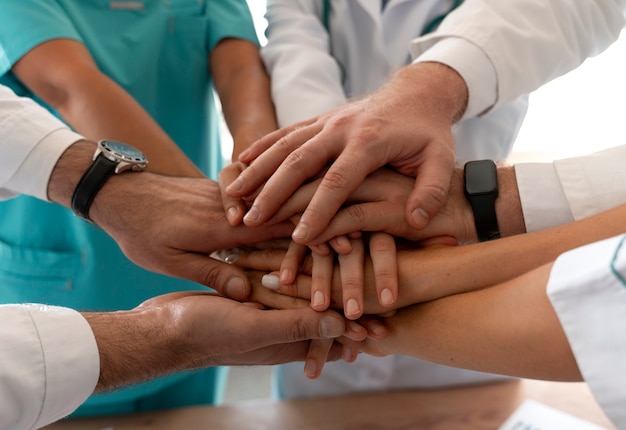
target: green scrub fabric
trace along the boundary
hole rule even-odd
[[[124,1],[92,0],[3,0],[0,18],[0,83],[10,86],[18,94],[35,98],[9,70],[20,58],[38,45],[54,39],[67,38],[82,42],[90,51],[99,68],[131,94],[205,173],[214,179],[223,164],[219,141],[219,126],[208,62],[209,53],[220,40],[230,37],[244,39],[258,43],[250,13],[245,0],[158,0]],[[36,302],[71,307],[80,310],[109,310],[128,309],[153,296],[173,291],[206,289],[200,285],[151,273],[136,266],[125,257],[113,240],[97,227],[78,218],[65,208],[26,196],[0,202],[0,303]],[[172,375],[111,393],[93,395],[73,416],[108,414],[219,402],[226,375],[223,367]]]

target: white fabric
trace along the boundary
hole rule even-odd
[[[465,116],[472,116],[515,100],[520,95],[530,93],[549,81],[577,67],[588,57],[600,53],[616,40],[625,23],[626,0],[467,0],[446,19],[435,33],[415,39],[411,46],[411,53],[417,59],[441,40],[450,39],[453,43],[449,43],[446,50],[438,50],[437,58],[429,57],[457,69],[456,64],[463,55],[468,43],[480,48],[490,60],[496,75],[496,82],[486,82],[479,68],[471,71],[477,76],[463,76],[469,85],[478,82],[482,88],[470,88],[470,97],[495,88],[497,92],[493,105],[483,105],[470,99],[469,104],[471,108]]]
[[[535,231],[563,224],[575,220],[579,220],[626,203],[626,170],[623,165],[626,158],[626,144],[584,156],[557,160],[552,163],[522,163],[514,165],[527,231]]]
[[[0,430],[21,430],[39,428],[66,416],[75,410],[93,391],[99,378],[99,354],[94,336],[88,323],[78,312],[64,308],[39,305],[0,305],[0,389]]]
[[[359,97],[376,90],[387,81],[394,71],[411,62],[409,43],[416,35],[421,33],[431,20],[449,10],[452,0],[391,0],[381,14],[381,1],[371,0],[332,1],[330,20],[330,38],[321,22],[323,0],[268,0],[268,43],[262,50],[263,58],[272,80],[272,94],[277,113],[279,125],[283,126],[311,118],[344,103],[348,98]],[[459,162],[483,158],[503,159],[507,157],[527,109],[527,98],[521,97],[512,102],[478,119],[470,118],[455,126],[453,132],[455,138],[457,158]],[[488,71],[495,76],[494,69],[481,50],[471,47],[465,50],[465,63],[456,62],[458,68],[474,70],[476,56],[482,55]],[[488,103],[494,103],[495,83],[491,97],[487,96]],[[472,73],[480,75],[485,69],[480,67]]]
[[[548,285],[548,295],[564,329],[580,370],[595,397],[607,415],[619,429],[626,428],[626,366],[626,282],[626,236],[620,236],[573,250],[560,256],[553,267]]]
[[[8,199],[21,193],[30,195],[47,201],[47,186],[50,175],[57,161],[68,146],[82,138],[32,100],[27,98],[19,98],[9,89],[0,84],[0,199]]]

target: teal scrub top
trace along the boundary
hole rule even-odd
[[[0,83],[10,86],[18,94],[35,98],[11,73],[11,66],[30,50],[43,42],[59,38],[69,38],[82,42],[90,51],[100,69],[130,93],[204,172],[214,178],[222,165],[217,115],[208,65],[208,54],[220,40],[229,37],[244,39],[257,43],[253,22],[245,0],[141,0],[137,1],[81,0],[3,0],[0,17]],[[128,309],[153,296],[173,291],[203,289],[201,285],[148,272],[131,263],[119,249],[116,243],[97,227],[81,220],[66,208],[25,196],[0,203],[0,303],[37,302],[71,307],[80,310],[109,310]],[[218,402],[225,375],[219,368],[173,375],[111,393],[94,395],[76,412],[76,416],[95,415]]]

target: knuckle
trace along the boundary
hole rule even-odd
[[[310,338],[308,326],[302,317],[298,315],[298,317],[290,328],[289,336],[291,337],[291,340],[296,341]]]
[[[346,208],[346,209],[349,216],[354,220],[355,220],[360,223],[365,222],[368,218],[368,216],[362,205],[353,205]]]
[[[348,182],[348,178],[345,171],[343,172],[337,169],[330,169],[325,175],[319,187],[325,188],[332,191],[341,190],[345,188]]]

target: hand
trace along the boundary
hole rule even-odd
[[[115,239],[125,254],[135,263],[149,270],[194,281],[211,287],[228,297],[243,299],[249,294],[249,283],[246,276],[237,268],[208,256],[214,251],[281,237],[288,237],[293,227],[290,222],[256,228],[250,228],[243,225],[231,227],[226,220],[217,183],[207,179],[165,177],[144,172],[125,174],[111,178],[97,196],[91,210],[92,219]]]
[[[310,245],[315,246],[328,241],[332,243],[334,238],[360,231],[380,231],[412,241],[441,241],[446,237],[454,240],[445,244],[464,244],[476,242],[477,238],[472,211],[464,195],[463,186],[463,169],[455,169],[450,184],[447,201],[441,210],[423,230],[417,230],[407,223],[404,214],[404,209],[413,187],[413,179],[386,168],[381,168],[369,175],[357,189],[349,197],[345,206],[337,212],[326,228]],[[302,185],[280,209],[270,221],[275,222],[289,218],[305,209],[311,199],[320,180]]]
[[[332,339],[344,335],[344,319],[330,310],[323,313],[308,309],[265,310],[251,303],[241,303],[209,293],[197,292],[178,292],[156,297],[143,303],[133,310],[110,313],[85,313],[85,317],[92,327],[97,341],[101,359],[101,375],[97,390],[111,389],[176,371],[212,366],[227,365],[277,364],[305,360],[311,339]],[[329,359],[339,359],[342,349],[337,343],[329,352]]]
[[[405,67],[386,85],[368,98],[347,104],[317,118],[270,134],[257,142],[241,154],[240,161],[250,165],[226,190],[232,198],[249,195],[266,182],[244,219],[246,225],[257,226],[268,220],[298,187],[306,180],[314,176],[334,159],[302,217],[292,236],[297,243],[308,244],[320,234],[337,210],[368,174],[387,163],[402,173],[416,177],[415,188],[408,198],[405,216],[409,224],[418,229],[424,228],[444,203],[454,163],[454,145],[450,127],[463,111],[467,98],[467,90],[461,76],[441,64],[423,63]]]

